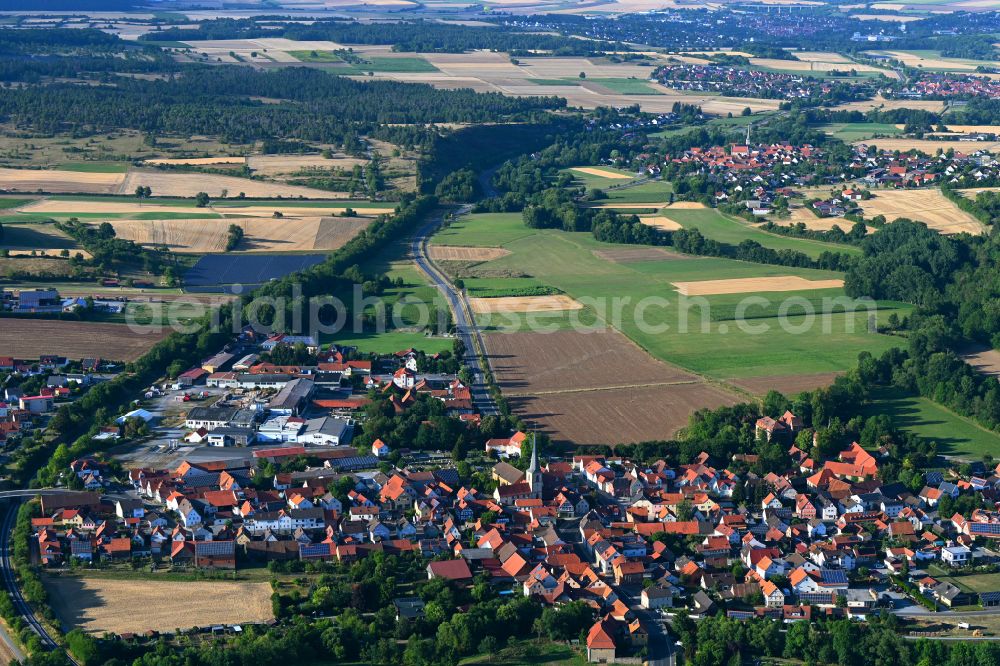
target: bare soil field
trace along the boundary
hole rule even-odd
[[[633,178],[632,176],[605,169],[590,167],[572,167],[571,170],[585,174],[610,179],[616,179],[629,180]]]
[[[640,216],[639,219],[641,223],[658,229],[670,231],[681,229],[682,227],[679,223],[665,216]]]
[[[271,589],[267,583],[224,581],[158,581],[146,579],[142,581],[76,577],[47,577],[45,581],[54,610],[61,621],[90,634],[117,633],[142,633],[148,630],[200,627],[221,624],[261,623],[273,619],[270,597]]]
[[[882,215],[889,221],[902,217],[923,222],[930,228],[944,234],[962,233],[979,234],[983,233],[983,225],[974,217],[962,211],[944,196],[938,188],[928,189],[894,190],[877,190],[871,199],[859,202],[866,218]]]
[[[625,264],[648,261],[669,260],[681,260],[690,259],[690,256],[677,253],[656,247],[639,247],[635,248],[628,248],[600,250],[595,250],[594,255],[606,261]]]
[[[707,407],[714,408],[739,402],[729,394],[707,383],[674,385],[592,390],[581,392],[514,397],[509,399],[513,410],[522,418],[537,425],[555,440],[568,441],[578,445],[622,444],[674,438],[678,430],[688,425],[689,415],[698,409]]]
[[[484,338],[491,365],[503,392],[508,397],[519,416],[538,424],[556,439],[582,444],[620,443],[669,438],[687,423],[688,416],[694,409],[735,404],[739,399],[692,374],[654,359],[616,330],[607,329],[591,333],[564,331],[550,334],[538,333],[488,334]]]
[[[787,396],[794,396],[801,392],[831,385],[839,373],[818,373],[815,374],[754,377],[727,380],[732,384],[756,395],[765,395],[772,389],[777,390]]]
[[[503,248],[465,247],[437,245],[431,245],[428,249],[429,255],[432,260],[474,262],[483,262],[497,259],[510,254],[510,251]]]
[[[680,294],[690,296],[700,296],[724,294],[767,292],[801,291],[815,289],[839,288],[843,287],[844,281],[839,279],[821,280],[810,280],[796,276],[778,276],[772,277],[743,278],[681,282],[672,283]]]
[[[329,192],[312,188],[253,180],[231,176],[197,173],[174,173],[151,170],[143,171],[133,170],[128,173],[120,189],[120,193],[132,193],[137,186],[150,186],[155,196],[192,197],[201,192],[205,192],[211,197],[222,197],[224,191],[230,196],[235,196],[242,192],[249,198],[272,198],[276,197],[321,199],[346,198],[346,193]]]
[[[582,309],[583,305],[566,295],[549,295],[541,296],[500,297],[494,298],[469,298],[470,307],[474,313],[482,314],[520,313],[525,312],[554,312],[576,310]]]
[[[76,172],[78,171],[0,168],[0,191],[23,192],[77,193],[100,194],[110,194],[118,192],[127,175],[122,173]]]
[[[205,253],[225,251],[229,225],[236,224],[244,229],[244,237],[237,250],[259,252],[332,250],[340,248],[372,223],[370,218],[342,217],[302,217],[276,219],[254,218],[146,220],[110,220],[118,237],[146,245],[167,246],[170,250],[181,253]]]
[[[130,361],[137,359],[167,335],[169,331],[149,330],[143,333],[122,324],[94,323],[88,322],[3,318],[0,322],[0,354],[26,359],[34,359],[43,354],[56,354],[72,359],[99,357],[113,360]]]

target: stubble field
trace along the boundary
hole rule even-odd
[[[890,222],[897,218],[903,217],[922,222],[930,228],[945,234],[962,233],[979,234],[983,233],[983,226],[977,219],[962,211],[944,196],[938,188],[929,189],[877,190],[872,199],[859,202],[866,218],[882,215]]]
[[[343,217],[299,217],[285,219],[247,218],[204,220],[171,219],[165,220],[114,220],[109,222],[114,228],[118,237],[145,245],[166,246],[173,251],[181,253],[198,253],[221,252],[226,250],[229,225],[237,225],[243,228],[245,235],[236,249],[240,251],[258,252],[335,250],[341,247],[371,224],[371,218]]]
[[[263,583],[224,581],[185,581],[125,580],[90,578],[52,577],[45,580],[54,611],[63,622],[93,635],[106,633],[143,633],[148,630],[169,631],[178,628],[265,622],[273,619],[269,584]]]

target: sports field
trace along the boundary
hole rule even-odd
[[[896,426],[905,429],[926,440],[936,442],[940,454],[972,459],[981,459],[984,454],[995,455],[1000,448],[1000,435],[980,427],[971,420],[961,416],[923,397],[908,395],[897,389],[882,389],[874,394],[872,404],[866,408],[866,415],[888,414]]]

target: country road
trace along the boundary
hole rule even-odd
[[[3,518],[2,533],[0,537],[0,566],[2,570],[3,583],[11,598],[15,609],[30,629],[39,636],[42,644],[47,650],[54,650],[61,649],[57,642],[53,639],[44,626],[39,622],[30,606],[23,597],[13,568],[11,564],[11,535],[15,525],[19,506],[22,501],[15,496],[9,503]],[[66,653],[67,660],[73,664],[79,664],[72,656]]]
[[[473,373],[474,380],[471,389],[474,406],[483,416],[498,415],[498,408],[486,386],[484,369],[477,350],[481,350],[485,356],[486,351],[481,334],[472,316],[465,295],[454,287],[449,279],[442,273],[428,256],[427,247],[429,238],[442,224],[444,213],[438,213],[417,231],[411,243],[411,253],[417,266],[432,282],[437,289],[445,296],[454,315],[456,324],[456,334],[462,341],[466,350],[465,361]],[[456,217],[466,214],[471,210],[471,206],[467,205],[461,207],[454,213]]]

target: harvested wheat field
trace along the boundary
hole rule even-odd
[[[314,168],[330,169],[339,168],[350,170],[354,165],[366,165],[368,160],[361,158],[351,157],[341,154],[337,154],[328,159],[318,154],[310,155],[265,155],[248,157],[247,163],[255,175],[259,175],[271,177],[278,176],[286,176],[303,169]]]
[[[427,248],[431,260],[448,261],[485,262],[503,257],[511,253],[503,248],[468,247],[437,245],[432,245]]]
[[[945,109],[945,102],[940,100],[923,100],[887,99],[878,94],[874,99],[846,103],[834,107],[839,110],[861,111],[865,112],[875,109],[885,110],[908,109],[924,110],[939,114]]]
[[[149,159],[143,160],[144,164],[157,165],[190,165],[194,166],[201,165],[242,165],[247,163],[247,157],[227,156],[220,156],[216,157],[194,158],[171,158]]]
[[[981,150],[996,151],[1000,146],[1000,141],[980,141],[940,140],[905,138],[878,138],[853,143],[857,145],[863,143],[876,146],[880,149],[892,151],[904,151],[917,150],[931,156],[935,155],[939,150],[944,151],[951,149],[956,152],[966,154]]]
[[[633,178],[633,176],[627,174],[623,174],[613,171],[601,168],[587,167],[573,167],[569,170],[585,174],[604,178],[613,179],[629,180]]]
[[[981,373],[993,376],[1000,376],[1000,351],[984,346],[975,346],[963,351],[960,355],[967,363]]]
[[[776,276],[772,277],[742,278],[683,282],[676,282],[672,283],[680,294],[690,296],[700,296],[743,293],[799,291],[818,289],[842,288],[844,283],[841,279],[818,280],[810,280],[796,276]]]
[[[224,191],[230,196],[236,196],[242,192],[249,198],[277,198],[275,197],[321,199],[346,198],[348,194],[331,192],[312,188],[212,174],[194,173],[176,173],[156,171],[139,171],[133,170],[127,174],[121,192],[131,193],[139,186],[150,186],[155,196],[176,197],[193,197],[200,192],[205,192],[211,197],[222,197]]]
[[[5,319],[0,327],[0,354],[21,359],[36,359],[42,354],[56,354],[74,360],[90,357],[98,357],[118,361],[132,361],[143,355],[155,344],[165,337],[171,331],[150,329],[134,329],[124,324],[97,323],[51,320]]]
[[[976,218],[962,211],[942,194],[938,188],[933,189],[877,190],[871,199],[859,202],[867,219],[882,214],[889,222],[901,217],[923,222],[930,228],[944,234],[962,233],[979,234],[983,233],[983,225]]]
[[[112,194],[118,192],[126,177],[124,173],[83,172],[59,170],[40,170],[0,168],[0,191],[25,192],[76,193],[101,194]]]
[[[58,576],[44,579],[53,609],[62,622],[94,635],[106,633],[142,633],[148,630],[167,631],[203,626],[266,622],[273,619],[270,584],[261,582],[211,581],[160,581],[145,579],[140,584],[133,580]]]
[[[606,261],[623,264],[651,261],[674,260],[684,260],[692,257],[663,249],[658,247],[627,247],[593,251],[594,255]]]
[[[276,219],[254,218],[144,220],[110,220],[118,237],[145,245],[165,246],[177,253],[208,253],[225,251],[228,238],[228,227],[234,224],[243,228],[244,236],[236,250],[255,252],[334,250],[340,248],[371,224],[371,218],[341,217],[301,217]]]
[[[1000,134],[1000,126],[996,125],[971,125],[951,124],[949,123],[944,125],[951,133],[973,133]],[[901,130],[905,128],[905,124],[896,124],[895,126]],[[976,143],[969,144],[969,142],[964,142],[974,147]],[[945,135],[948,133],[933,133]]]
[[[596,332],[564,331],[549,334],[528,332],[507,334],[495,333],[484,336],[489,361],[502,390],[519,416],[540,426],[556,440],[585,444],[623,443],[669,438],[687,424],[688,415],[696,409],[736,404],[737,398],[692,374],[654,359],[616,330],[605,329]]]
[[[682,227],[679,223],[669,218],[662,216],[640,216],[639,219],[641,223],[662,230],[671,231],[681,229]]]
[[[202,215],[206,213],[213,213],[234,218],[257,217],[272,218],[275,212],[281,213],[283,219],[340,215],[350,208],[353,202],[333,203],[327,206],[299,206],[286,204],[280,201],[243,206],[227,205],[212,205],[204,208],[158,204],[153,199],[151,203],[142,203],[123,201],[90,201],[41,199],[18,210],[23,213],[46,214],[58,217],[85,214],[143,215],[149,217],[155,214],[162,214],[166,217],[175,217],[180,214]],[[362,217],[394,212],[395,206],[386,205],[381,207],[368,207],[356,209],[355,213]]]
[[[582,304],[566,295],[505,297],[491,298],[470,298],[469,303],[473,313],[480,314],[524,313],[531,312],[553,312],[577,310],[582,309]]]
[[[706,207],[703,203],[691,201],[678,201],[666,206],[667,209],[686,210],[705,209]]]

